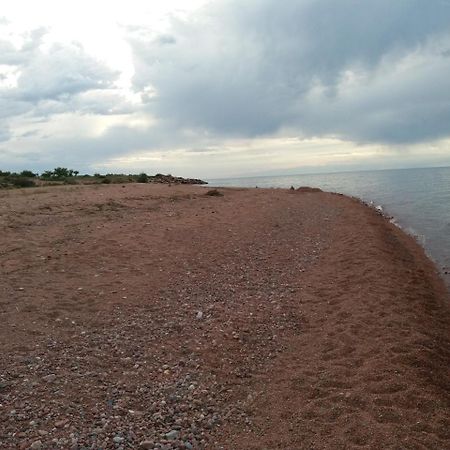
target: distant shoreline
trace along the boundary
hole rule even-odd
[[[27,170],[20,172],[6,172],[0,171],[0,189],[28,188],[44,186],[79,185],[110,184],[145,183],[203,185],[208,183],[200,179],[188,178],[180,177],[169,174],[166,175],[159,173],[155,175],[148,175],[147,173],[133,174],[107,174],[81,175],[76,171],[70,170],[66,168],[57,168],[52,171],[46,171],[41,174],[36,174],[31,171]]]

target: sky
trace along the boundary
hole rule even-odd
[[[450,0],[164,0],[93,1],[17,0],[3,4],[0,10],[0,170],[33,170],[39,172],[62,165],[86,173],[154,173],[158,172],[206,178],[450,165]]]

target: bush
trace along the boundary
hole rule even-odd
[[[46,170],[48,171],[44,171],[41,175],[41,178],[44,179],[51,179],[53,176],[53,171]]]
[[[148,181],[148,175],[146,173],[142,173],[137,176],[136,181],[139,183],[147,183]]]
[[[20,174],[21,177],[33,178],[37,176],[36,174],[29,170],[23,170]]]
[[[10,179],[11,184],[16,187],[24,187],[22,188],[31,187],[35,187],[36,185],[36,183],[32,180],[28,178],[22,177],[15,177]]]

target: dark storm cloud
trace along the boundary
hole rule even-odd
[[[407,0],[341,0],[319,0],[287,1],[251,0],[244,2],[232,0],[212,3],[201,12],[186,20],[174,20],[168,34],[158,37],[140,32],[132,33],[130,39],[134,54],[136,70],[134,86],[142,95],[152,113],[178,127],[196,128],[221,135],[256,136],[270,134],[284,128],[294,129],[303,136],[332,135],[356,141],[402,143],[436,139],[450,135],[450,59],[446,56],[450,43],[450,3],[443,1]]]

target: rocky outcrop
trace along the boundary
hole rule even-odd
[[[148,183],[155,183],[176,184],[189,184],[204,185],[209,183],[202,180],[189,178],[177,177],[170,175],[157,174],[153,176],[148,176]]]

